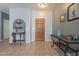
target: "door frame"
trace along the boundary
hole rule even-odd
[[[44,40],[41,41],[45,41],[45,18],[35,18],[35,41],[37,41],[36,38],[36,19],[43,19],[44,21]]]
[[[3,32],[4,28],[4,23],[3,25],[4,19],[9,20],[9,15],[7,13],[3,12],[1,12],[1,25],[2,23],[1,28],[1,38],[3,41],[4,37],[4,30]]]

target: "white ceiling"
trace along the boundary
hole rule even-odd
[[[39,7],[39,3],[0,3],[0,9],[2,9],[6,10],[7,13],[9,10],[9,8],[15,7],[16,8],[26,8],[39,9],[54,9],[59,6],[63,5],[65,3],[47,3],[47,7],[45,8],[41,8]]]
[[[0,3],[0,7],[3,8],[1,7],[6,8],[14,7],[18,7],[27,8],[25,7],[30,8],[38,9],[41,8],[37,5],[40,3]],[[52,9],[56,7],[57,6],[62,5],[62,3],[47,3],[47,7],[44,9]]]

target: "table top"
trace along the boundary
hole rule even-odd
[[[68,43],[72,43],[79,44],[79,41],[74,40],[70,39],[65,35],[60,36],[62,37],[58,37],[55,35],[50,35],[58,39]]]
[[[24,34],[26,32],[12,32],[12,34]]]

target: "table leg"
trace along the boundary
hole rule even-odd
[[[61,41],[59,39],[59,49],[60,47]]]
[[[13,34],[13,42],[15,45],[16,39],[16,34]]]
[[[20,35],[20,46],[21,44],[21,33]]]
[[[51,49],[54,45],[53,43],[51,46]]]
[[[76,50],[76,56],[78,56],[78,52]]]
[[[67,52],[64,52],[64,56],[67,56],[66,53]]]
[[[54,41],[53,37],[51,37],[53,44],[52,42],[51,49],[54,45]]]
[[[25,34],[23,34],[23,37],[25,43]]]
[[[51,46],[51,49],[54,45],[54,39],[53,42]]]

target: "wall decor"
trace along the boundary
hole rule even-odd
[[[70,21],[76,20],[79,19],[78,12],[77,8],[78,10],[78,8],[76,3],[72,3],[72,4],[68,6],[67,11],[67,20]]]
[[[66,14],[64,14],[60,16],[60,20],[61,24],[63,22],[65,22],[66,18]]]

